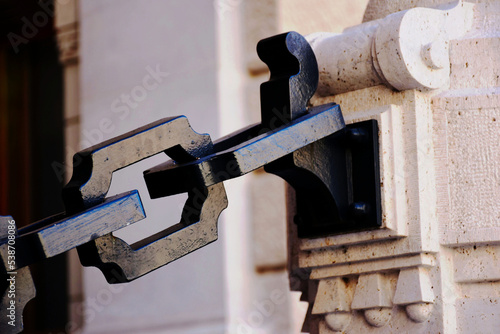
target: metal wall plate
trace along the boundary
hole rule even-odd
[[[359,231],[381,227],[381,208],[378,127],[376,119],[362,122],[347,125],[345,130],[309,145],[280,160],[265,167],[266,171],[277,175],[285,179],[296,190],[296,215],[294,220],[298,228],[298,234],[300,238],[322,237],[328,235]]]

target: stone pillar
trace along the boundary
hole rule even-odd
[[[53,166],[57,172],[61,182],[67,183],[72,175],[72,160],[73,156],[79,149],[80,136],[79,79],[79,39],[78,0],[70,0],[66,1],[54,1],[55,11],[55,26],[57,33],[57,40],[59,48],[59,58],[64,70],[64,127],[65,157],[64,166]],[[84,300],[83,294],[82,271],[79,259],[76,250],[71,250],[68,254],[68,297],[69,295],[68,308],[69,322],[65,329],[70,333],[83,327],[83,313],[78,311]]]
[[[498,257],[500,250],[500,149],[500,106],[499,82],[500,68],[500,27],[498,20],[500,1],[458,2],[450,5],[447,1],[394,1],[372,0],[368,5],[364,24],[350,28],[340,35],[316,34],[309,37],[317,57],[322,77],[319,92],[312,100],[313,106],[335,101],[340,105],[347,124],[372,118],[378,120],[383,224],[379,229],[307,239],[298,239],[294,230],[293,220],[289,219],[289,263],[292,284],[310,304],[303,331],[313,334],[356,333],[496,333],[500,327],[500,269]],[[291,192],[289,217],[293,218],[293,197]]]

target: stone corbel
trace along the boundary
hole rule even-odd
[[[374,273],[372,274],[360,275],[359,277],[351,307],[354,310],[363,311],[366,321],[372,326],[377,327],[381,327],[388,323],[392,314],[392,299],[393,291],[392,291],[389,277],[380,273]]]
[[[394,304],[404,307],[409,318],[413,321],[419,323],[428,319],[433,310],[434,297],[433,288],[428,272],[428,269],[421,267],[416,267],[414,268],[402,269],[399,274],[396,290],[393,300]]]
[[[400,91],[411,89],[435,89],[444,88],[449,85],[450,68],[449,55],[449,41],[463,36],[472,26],[474,4],[459,1],[450,8],[415,8],[395,13],[379,20],[369,22],[346,29],[342,34],[325,33],[321,32],[312,34],[307,37],[317,58],[320,74],[318,94],[322,96],[332,95],[383,84]]]
[[[324,315],[324,320],[329,329],[336,331],[344,331],[350,323],[352,317],[351,306],[352,299],[355,283],[351,280],[344,278],[337,277],[319,281],[318,289],[311,314],[318,315]]]
[[[319,330],[315,332],[323,334],[346,331],[352,321],[355,311],[360,312],[364,317],[368,325],[372,327],[382,327],[389,323],[394,312],[399,307],[406,311],[408,318],[416,323],[421,323],[427,320],[431,316],[434,306],[434,298],[433,287],[429,275],[428,268],[421,266],[403,268],[398,273],[393,271],[382,273],[370,273],[362,274],[357,277],[333,277],[320,280],[312,307],[311,314],[322,319],[319,323]]]

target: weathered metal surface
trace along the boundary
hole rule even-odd
[[[378,227],[381,223],[378,156],[378,132],[376,121],[369,121],[351,126],[346,130],[339,105],[331,104],[307,109],[307,104],[317,88],[318,70],[314,55],[307,41],[299,34],[291,32],[260,41],[257,48],[259,56],[270,67],[271,79],[261,85],[261,104],[262,122],[217,141],[214,146],[215,154],[184,164],[169,162],[145,171],[144,177],[151,197],[156,198],[179,193],[200,184],[208,186],[243,175],[263,166],[267,172],[278,175],[290,183],[297,192],[297,213],[296,220],[300,237],[308,237]]]
[[[67,217],[61,214],[39,221],[19,230],[13,242],[19,251],[16,255],[16,260],[14,265],[9,264],[9,240],[5,238],[0,241],[0,272],[13,271],[38,261],[58,255],[92,240],[127,226],[145,218],[145,213],[138,192],[136,190],[108,198],[102,203],[77,214]]]
[[[18,247],[15,242],[11,242],[11,258],[9,259],[13,265],[9,272],[0,274],[0,291],[2,295],[0,314],[0,333],[10,334],[18,333],[23,330],[23,312],[24,308],[29,301],[35,297],[36,291],[30,271],[29,267],[26,267],[14,270],[17,256],[23,250]],[[12,234],[11,240],[18,234],[14,219],[10,216],[0,216],[0,239],[5,239]]]
[[[300,237],[306,237],[336,233],[380,226],[381,222],[379,169],[378,162],[378,131],[375,120],[363,125],[352,125],[345,129],[331,127],[329,135],[314,141],[310,144],[266,165],[264,169],[283,178],[295,188],[297,215],[295,219]],[[316,90],[318,83],[318,67],[315,55],[308,42],[298,34],[288,33],[285,44],[278,36],[260,41],[257,48],[259,56],[269,67],[271,72],[271,79],[261,85],[261,104],[262,122],[267,124],[276,110],[275,101],[279,102],[283,109],[291,111],[287,116],[289,122],[297,121],[305,112],[312,113],[315,108],[306,109],[309,100]],[[302,135],[313,136],[314,129],[306,129]],[[294,74],[298,63],[300,71]],[[364,136],[360,135],[361,128],[365,131]],[[284,44],[289,53],[283,51]],[[296,58],[295,63],[290,55]]]
[[[217,240],[217,224],[219,215],[227,206],[227,198],[223,185],[220,183],[209,187],[195,187],[188,192],[189,196],[184,207],[180,223],[136,243],[129,245],[121,239],[109,234],[94,241],[78,249],[83,265],[90,265],[98,267],[104,274],[109,283],[119,283],[131,281]]]
[[[285,179],[296,191],[296,206],[297,212],[294,220],[297,225],[299,237],[312,237],[375,228],[381,226],[381,204],[378,147],[378,128],[375,119],[363,122],[347,125],[346,129],[298,150],[291,155],[265,166],[266,171],[277,175]]]
[[[307,103],[314,93],[318,83],[318,67],[311,47],[301,35],[291,32],[262,40],[257,47],[259,55],[271,70],[270,80],[261,85],[261,102],[262,122],[231,134],[213,144],[209,136],[195,133],[184,116],[165,118],[77,153],[74,157],[73,177],[63,191],[66,213],[51,217],[15,232],[15,236],[0,235],[0,275],[11,275],[12,270],[17,270],[17,281],[22,292],[18,295],[17,304],[22,315],[22,307],[36,294],[27,265],[77,247],[82,265],[99,267],[109,283],[129,282],[216,240],[218,216],[228,205],[223,181],[240,176],[264,166],[266,171],[281,176],[295,188],[297,195],[297,222],[300,236],[337,233],[347,230],[368,228],[380,225],[380,195],[378,171],[378,131],[376,121],[369,121],[346,126],[339,106],[333,103],[307,109]],[[173,160],[143,172],[151,198],[156,198],[186,192],[188,196],[179,223],[145,239],[130,245],[111,233],[146,217],[137,190],[106,199],[113,172],[161,152],[170,156]],[[15,263],[9,262],[9,240],[19,247]],[[9,302],[8,289],[4,287],[3,307]],[[22,321],[15,328],[22,328]]]
[[[171,163],[159,165],[145,172],[144,176],[151,197],[156,198],[166,196],[185,191],[199,184],[210,186],[232,178],[238,177],[268,164],[318,140],[324,138],[345,127],[339,106],[334,104],[329,104],[313,108],[306,115],[302,116],[286,125],[265,133],[239,144],[234,147],[185,164],[175,164]]]
[[[315,55],[309,44],[302,35],[295,32],[289,32],[258,41],[257,50],[260,59],[269,67],[271,74],[269,81],[262,83],[260,88],[261,108],[261,124],[264,129],[272,130],[293,120],[306,113],[308,102],[315,92],[318,84],[318,67]],[[282,113],[281,117],[277,117],[277,113]]]
[[[282,177],[295,189],[297,213],[295,219],[300,237],[308,237],[376,227],[381,225],[380,184],[378,160],[378,132],[376,121],[369,121],[363,125],[351,125],[348,129],[331,127],[329,135],[318,139],[292,153],[265,165],[265,171]],[[300,68],[299,74],[293,75],[294,69],[298,67],[285,52],[276,52],[283,49],[283,43],[277,36],[260,41],[257,48],[259,56],[271,69],[271,80],[261,85],[261,110],[263,123],[269,121],[271,115],[277,113],[272,101],[277,101],[284,105],[283,110],[291,110],[287,116],[290,123],[298,121],[303,113],[313,113],[315,108],[306,109],[309,100],[315,92],[318,82],[318,68],[315,56],[309,44],[298,36],[293,35],[293,43],[285,42],[289,52],[295,56]],[[295,135],[313,136],[314,128],[305,128],[303,133],[296,133]],[[364,136],[360,134],[363,129]],[[282,101],[288,101],[289,105]]]
[[[69,213],[77,212],[102,202],[110,186],[113,172],[149,157],[164,151],[174,160],[184,162],[204,156],[207,151],[212,149],[212,143],[208,135],[202,135],[193,131],[185,116],[165,118],[122,135],[103,142],[75,154],[73,175],[69,183],[63,188],[63,198],[66,209]]]
[[[141,241],[131,245],[111,234],[111,229],[107,235],[91,240],[86,244],[78,247],[78,253],[83,266],[95,266],[101,270],[110,283],[119,283],[133,280],[172,261],[212,242],[217,239],[217,220],[222,210],[227,207],[227,198],[222,184],[206,187],[201,183],[185,190],[188,194],[188,199],[184,207],[181,219],[179,223]],[[213,152],[213,145],[209,135],[200,135],[192,130],[186,118],[183,116],[164,119],[110,140],[76,154],[74,160],[80,162],[75,168],[71,182],[65,187],[63,195],[68,211],[79,211],[86,207],[93,206],[102,201],[108,191],[113,171],[120,169],[160,152],[164,152],[180,163],[195,160]]]
[[[262,122],[225,137],[215,143],[214,154],[190,163],[182,164],[168,162],[145,171],[145,178],[151,198],[166,196],[185,191],[197,184],[208,186],[245,174],[291,153],[300,148],[340,130],[345,126],[340,109],[336,104],[330,104],[313,108],[307,114],[307,103],[314,93],[318,83],[318,69],[313,51],[304,37],[294,31],[261,40],[257,46],[258,55],[270,67],[271,75],[269,80],[261,85],[261,106]]]
[[[199,160],[184,164],[169,162],[157,166],[145,172],[144,175],[151,198],[156,198],[184,192],[199,184],[209,186],[250,172],[345,127],[339,106],[331,104],[311,109],[308,115],[306,108],[309,100],[315,92],[318,82],[318,69],[314,53],[305,38],[296,32],[289,32],[261,40],[256,47],[260,57],[269,66],[271,73],[270,80],[261,84],[261,108],[262,122],[238,131],[215,142],[213,154]]]

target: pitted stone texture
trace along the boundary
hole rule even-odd
[[[334,313],[330,313],[325,315],[325,321],[329,328],[335,331],[344,331],[348,326],[352,317],[352,316],[351,312],[336,312]]]
[[[445,112],[446,118],[447,160],[449,184],[449,198],[450,202],[449,219],[441,231],[446,243],[459,245],[466,243],[496,241],[500,240],[500,201],[500,165],[496,162],[500,161],[500,151],[497,146],[500,141],[500,94],[495,94],[479,96],[448,97],[438,101],[439,105],[436,112]]]
[[[387,306],[385,311],[391,313],[391,318],[385,327],[374,327],[365,320],[366,310],[379,316],[374,307],[368,308],[371,296],[367,296],[362,311],[353,311],[346,333],[494,333],[498,332],[500,317],[499,297],[498,246],[500,241],[499,164],[500,131],[498,124],[500,113],[499,69],[500,1],[490,0],[463,1],[474,4],[474,18],[470,30],[464,35],[457,35],[461,27],[452,28],[448,43],[450,63],[450,88],[445,85],[434,91],[420,88],[397,93],[383,86],[360,89],[357,84],[364,85],[372,77],[366,76],[347,88],[357,90],[324,97],[315,96],[311,104],[316,105],[334,101],[340,104],[347,123],[365,118],[377,118],[381,133],[380,152],[387,157],[394,148],[391,144],[397,141],[402,163],[395,161],[391,167],[382,161],[383,197],[392,179],[384,172],[393,173],[393,178],[404,181],[392,189],[405,189],[402,196],[396,193],[384,198],[383,212],[396,220],[396,229],[385,235],[382,229],[299,241],[297,260],[300,267],[311,269],[311,279],[328,280],[341,277],[413,270],[417,279],[412,286],[411,277],[399,277],[410,281],[401,284],[400,295],[392,300],[399,305]],[[450,8],[458,1],[444,0],[371,0],[364,18],[382,19],[394,12],[417,7]],[[428,67],[434,70],[447,67],[441,53],[435,54],[430,42],[430,50],[420,49]],[[323,317],[308,314],[312,334],[334,334]],[[321,304],[328,294],[334,294],[334,288],[328,293],[318,294],[315,301],[309,293],[310,301],[320,303],[321,310],[333,309],[343,302],[335,301],[326,306]],[[404,205],[387,206],[390,197],[405,201]],[[349,50],[354,54],[359,47],[355,38]],[[391,112],[372,113],[377,109],[390,108]],[[388,123],[384,114],[399,117]],[[414,41],[419,38],[417,29],[413,30]],[[396,216],[394,208],[403,209]],[[387,130],[392,132],[393,140],[387,135]],[[401,135],[396,135],[393,130],[399,130]],[[420,270],[424,270],[428,273],[422,276]],[[350,64],[354,70],[354,57]],[[447,55],[446,46],[441,51]]]
[[[351,303],[356,283],[353,279],[343,278],[337,277],[337,278],[322,280],[319,283],[318,290],[312,312],[314,314],[324,314],[336,312],[351,312]]]
[[[406,310],[408,317],[412,320],[417,323],[421,323],[428,319],[430,316],[433,310],[434,306],[432,303],[414,303],[416,304],[411,304],[406,306]]]
[[[392,312],[391,308],[387,308],[381,307],[380,308],[376,308],[368,309],[364,311],[364,315],[366,320],[371,326],[378,327],[382,327],[386,325],[389,321],[391,317],[392,313]]]
[[[450,89],[456,89],[498,87],[500,86],[500,66],[493,66],[500,63],[500,38],[496,37],[492,38],[476,38],[450,41],[450,61],[451,65],[450,84]],[[490,66],[485,66],[485,64],[490,64]]]
[[[392,308],[392,299],[396,282],[395,275],[386,275],[378,273],[362,275],[358,278],[358,284],[357,284],[353,300],[351,306],[352,309],[359,310],[364,310],[380,308]]]
[[[393,300],[394,303],[400,305],[405,305],[417,303],[434,303],[434,295],[432,289],[432,284],[428,274],[428,271],[422,267],[417,267],[415,268],[405,269],[400,271],[398,279],[396,291]]]
[[[487,290],[480,286],[476,285],[474,287],[475,291],[456,300],[457,320],[457,326],[460,330],[459,333],[476,334],[497,334],[500,327],[500,285],[498,281],[494,283],[484,283],[481,285],[486,285]],[[487,293],[485,295],[479,296],[478,292],[482,290]]]
[[[370,0],[364,13],[363,22],[375,20],[382,18],[392,13],[418,7],[436,7],[444,4],[448,4],[456,2],[456,0],[400,0],[396,1],[378,0]]]
[[[455,282],[462,283],[469,283],[491,281],[500,281],[500,245],[488,245],[480,246],[472,245],[474,246],[457,247],[454,251],[454,262],[461,265],[456,266],[454,274]]]
[[[445,8],[416,8],[391,14],[381,19],[345,29],[342,34],[326,33],[314,33],[307,37],[317,58],[320,74],[320,80],[317,93],[322,96],[337,94],[383,84],[401,91],[410,89],[423,88],[437,89],[447,87],[449,83],[450,68],[449,63],[449,41],[463,36],[473,27],[473,4],[459,1],[453,6]]]

